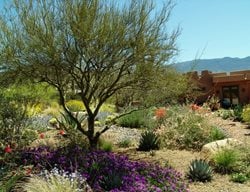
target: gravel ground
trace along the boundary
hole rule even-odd
[[[176,150],[171,150],[165,149],[157,151],[153,154],[149,152],[140,152],[136,151],[135,147],[125,149],[117,149],[117,152],[129,155],[130,158],[136,160],[143,160],[158,163],[164,165],[169,164],[179,171],[184,174],[186,173],[191,160],[201,157],[200,156],[199,152],[182,151]],[[226,175],[214,174],[213,180],[208,183],[200,183],[198,182],[190,184],[190,191],[193,192],[250,192],[250,182],[242,184],[231,182],[229,176]],[[250,144],[250,135],[247,136],[250,132],[248,125],[238,122],[234,122],[231,120],[224,120],[212,113],[209,113],[205,115],[209,122],[221,128],[230,136],[244,143]],[[132,140],[137,142],[140,137],[140,131],[137,129],[124,128],[113,126],[106,134],[105,132],[105,137],[112,139],[116,143],[126,138],[130,138]]]

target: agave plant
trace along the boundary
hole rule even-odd
[[[139,143],[139,147],[138,150],[141,151],[148,151],[152,150],[159,149],[160,145],[160,141],[158,135],[157,136],[154,132],[150,131],[145,131],[147,132],[142,133],[141,138]]]
[[[189,170],[188,174],[187,172],[187,177],[193,181],[197,181],[206,182],[211,181],[213,172],[212,168],[209,165],[205,160],[199,159],[200,160],[196,159],[190,163]]]

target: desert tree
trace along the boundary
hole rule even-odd
[[[95,148],[101,134],[108,130],[109,126],[105,126],[101,131],[95,131],[94,122],[99,110],[103,103],[117,92],[128,87],[144,84],[151,81],[163,65],[167,64],[176,53],[176,39],[180,30],[169,31],[167,25],[173,5],[170,1],[156,10],[152,0],[133,0],[124,2],[108,0],[13,0],[0,18],[0,37],[1,65],[6,71],[13,72],[31,80],[39,82],[45,82],[57,89],[61,104],[65,112],[76,124],[76,129],[87,136],[91,147]],[[71,85],[74,85],[74,89],[78,92],[87,112],[87,127],[83,127],[81,123],[67,107],[65,96]]]

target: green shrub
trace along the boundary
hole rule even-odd
[[[111,152],[113,149],[113,145],[110,141],[102,140],[104,139],[99,139],[99,143],[97,144],[99,144],[99,148],[104,151],[109,152]]]
[[[112,113],[115,113],[116,112],[116,108],[115,105],[106,103],[105,103],[101,106],[100,111]]]
[[[200,160],[194,159],[190,164],[189,168],[189,172],[187,173],[187,177],[193,181],[197,181],[206,182],[211,181],[213,172],[212,169],[206,161],[201,159]]]
[[[250,105],[246,105],[243,109],[242,114],[242,120],[245,122],[250,123]]]
[[[231,173],[235,171],[237,167],[237,162],[239,159],[239,155],[237,151],[233,149],[224,149],[220,151],[219,151],[215,154],[213,158],[215,165],[215,171],[220,172],[218,173],[226,174]]]
[[[150,131],[145,131],[145,132],[141,134],[141,138],[139,142],[139,146],[138,149],[139,151],[143,151],[158,150],[160,147],[160,140],[158,136],[154,132]]]
[[[231,175],[231,181],[239,183],[244,183],[250,178],[246,177],[248,176],[243,173],[235,173]]]
[[[221,113],[221,118],[224,119],[228,119],[233,117],[233,114],[231,110],[223,110],[222,115]]]
[[[243,107],[240,105],[238,105],[234,107],[233,110],[234,119],[238,121],[242,121],[242,119]]]
[[[66,102],[66,105],[69,110],[73,112],[84,111],[85,109],[85,107],[82,101],[78,100],[70,100]]]
[[[154,120],[152,116],[150,116],[149,112],[146,110],[138,110],[140,111],[135,111],[126,115],[123,116],[118,119],[117,122],[120,126],[124,127],[135,128],[150,128],[154,127]]]
[[[227,138],[227,137],[224,131],[217,127],[212,127],[210,134],[210,140],[212,141],[221,140]]]
[[[30,144],[35,140],[38,138],[38,134],[37,131],[30,129],[27,128],[22,131],[21,141],[20,141],[22,144],[22,146],[26,146]]]

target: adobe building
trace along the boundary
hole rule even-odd
[[[238,71],[227,73],[213,73],[209,71],[202,71],[200,75],[196,72],[192,72],[192,79],[194,79],[197,83],[198,87],[199,87],[203,94],[197,98],[197,103],[201,103],[205,102],[208,98],[214,95],[216,97],[220,100],[221,104],[225,106],[225,107],[230,106],[241,104],[242,105],[249,104],[250,102],[250,70],[247,70],[243,71]]]

